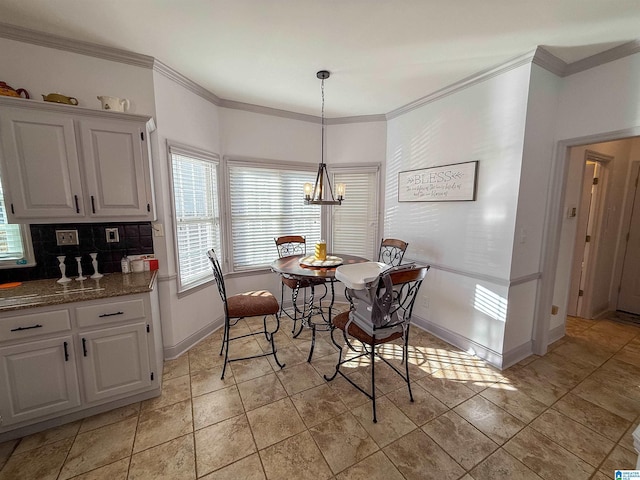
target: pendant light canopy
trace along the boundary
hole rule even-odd
[[[305,183],[304,188],[304,199],[305,205],[341,205],[345,194],[345,185],[340,183],[336,185],[335,197],[326,167],[325,158],[325,129],[324,106],[324,80],[330,77],[330,72],[326,70],[322,70],[317,73],[317,78],[321,80],[322,105],[321,154],[321,161],[318,168],[315,184]]]

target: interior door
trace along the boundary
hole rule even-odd
[[[636,314],[640,314],[640,192],[638,188],[638,182],[640,162],[635,162],[632,175],[635,176],[635,187],[631,193],[632,205],[632,212],[628,230],[625,255],[617,308],[619,310]]]
[[[587,163],[585,166],[580,204],[578,211],[578,221],[572,266],[571,283],[567,310],[567,314],[573,316],[580,316],[580,292],[584,277],[584,263],[585,251],[587,244],[586,239],[590,215],[590,211],[592,196],[592,188],[595,171],[595,163]]]

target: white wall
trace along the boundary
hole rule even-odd
[[[81,107],[101,109],[101,102],[95,97],[105,95],[131,99],[131,113],[155,115],[154,95],[152,73],[150,69],[95,58],[87,56],[0,38],[0,69],[2,73],[2,80],[14,88],[25,88],[33,99],[42,101],[42,94],[58,93],[77,98]]]
[[[430,272],[423,287],[415,315],[422,316],[436,330],[458,344],[468,341],[497,353],[503,353],[507,304],[511,311],[519,311],[508,297],[512,266],[512,257],[525,131],[530,65],[524,65],[406,113],[388,122],[385,223],[385,234],[408,241],[410,246],[406,257],[436,265],[437,269]],[[397,198],[397,176],[400,171],[464,162],[479,159],[477,202],[428,202],[398,203]]]

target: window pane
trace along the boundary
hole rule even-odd
[[[220,251],[220,239],[217,180],[217,163],[207,158],[198,158],[195,154],[177,153],[172,152],[173,193],[176,224],[177,255],[180,291],[196,285],[212,278],[211,266],[205,252],[211,248]]]
[[[31,255],[32,249],[26,242],[30,242],[30,236],[25,233],[28,231],[28,226],[7,223],[7,218],[2,187],[0,182],[0,267],[5,268],[14,268],[20,266],[34,266],[34,260]]]
[[[284,235],[303,235],[310,245],[320,240],[321,228],[320,207],[315,205],[304,205],[303,192],[304,182],[315,182],[315,167],[311,165],[308,171],[292,170],[274,168],[252,167],[230,161],[228,170],[230,187],[233,257],[233,271],[269,265],[277,256],[274,238]]]

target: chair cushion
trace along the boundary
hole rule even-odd
[[[357,325],[353,321],[350,325],[347,333],[358,340],[369,345],[373,344],[378,345],[376,344],[386,343],[402,337],[402,332],[396,332],[384,338],[376,338],[375,342],[373,337],[369,335]],[[349,320],[349,311],[345,311],[332,318],[333,325],[337,328],[344,331]]]
[[[260,316],[277,314],[279,310],[279,304],[273,295],[269,291],[251,291],[237,294],[227,298],[228,316],[234,318],[241,317]]]

